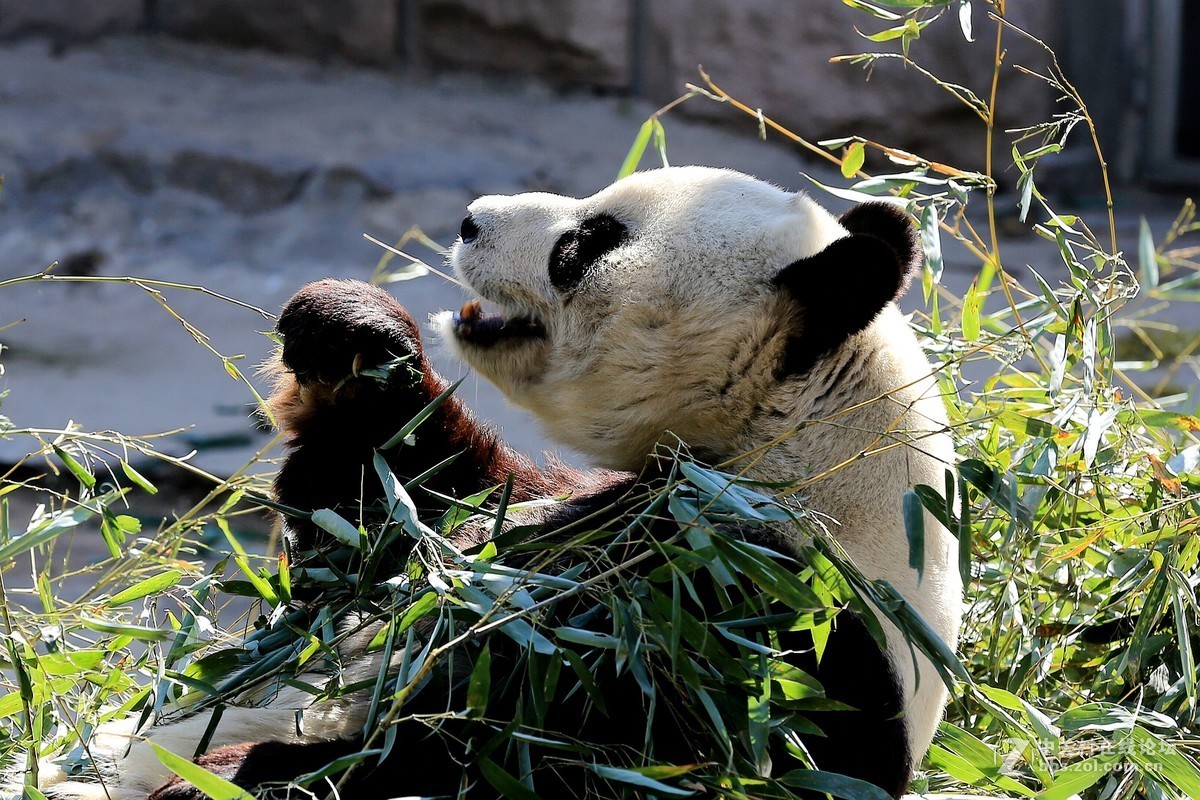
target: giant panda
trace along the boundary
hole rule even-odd
[[[560,498],[534,507],[525,520],[551,532],[615,504],[655,473],[648,463],[662,445],[682,442],[697,460],[727,464],[766,485],[801,487],[805,505],[826,516],[835,539],[866,577],[890,581],[948,647],[955,645],[962,610],[956,539],[926,513],[923,569],[912,569],[901,508],[903,493],[916,483],[939,487],[954,455],[946,412],[921,348],[895,303],[921,262],[912,223],[891,205],[868,202],[836,218],[811,199],[733,171],[680,166],[636,173],[583,200],[544,193],[482,197],[470,205],[448,263],[476,297],[431,319],[436,335],[464,362],[537,418],[551,437],[585,455],[597,469],[585,472],[554,461],[544,467],[509,447],[451,395],[428,419],[395,468],[406,480],[457,454],[425,487],[461,498],[512,479],[512,502]],[[415,320],[389,294],[364,283],[328,280],[306,286],[289,301],[279,319],[278,384],[270,402],[292,448],[275,481],[278,502],[299,509],[363,510],[381,499],[368,480],[375,449],[449,385],[430,367]],[[53,798],[200,800],[202,793],[166,772],[141,739],[148,738],[177,753],[191,753],[202,736],[212,736],[201,765],[244,787],[285,781],[357,748],[363,718],[362,699],[344,698],[307,709],[303,733],[294,721],[305,696],[283,692],[263,708],[226,708],[213,732],[207,714],[133,735],[133,724],[103,729],[91,741],[93,761],[111,760],[105,789],[43,769],[46,794]],[[882,651],[861,619],[842,613],[818,664],[810,641],[792,647],[786,657],[817,676],[829,697],[855,710],[817,714],[821,734],[802,737],[818,767],[872,782],[894,797],[902,796],[941,716],[948,692],[931,664],[884,618]],[[469,746],[401,726],[393,757],[360,775],[344,796],[358,800],[406,795],[453,795],[472,779]],[[611,708],[606,715],[571,707],[557,720],[618,742],[630,731],[644,736],[645,709]],[[287,547],[296,559],[321,546],[326,533],[303,516],[285,519]],[[690,752],[679,730],[651,730],[666,759],[700,763],[713,754]],[[364,655],[362,636],[344,642],[343,662],[352,679],[373,675],[380,665]],[[542,797],[585,796],[584,778],[570,773],[534,782]],[[799,544],[795,530],[741,531],[784,551]],[[463,548],[484,541],[491,530],[480,526],[459,534]],[[408,367],[380,380],[377,366],[400,358]],[[462,682],[446,681],[446,693],[462,692]]]

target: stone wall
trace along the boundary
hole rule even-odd
[[[465,70],[487,75],[531,76],[558,85],[630,93],[663,103],[679,95],[685,82],[697,80],[700,63],[724,89],[811,140],[855,134],[911,150],[931,159],[980,167],[984,128],[967,108],[920,73],[896,60],[880,61],[871,72],[849,64],[830,64],[831,56],[868,50],[899,51],[899,42],[871,43],[855,32],[881,30],[885,24],[834,0],[511,0],[107,0],[0,0],[0,39],[46,33],[65,43],[139,29],[192,39],[262,47],[323,59],[336,58],[383,66],[396,64],[428,70]],[[991,82],[995,28],[985,15],[987,3],[974,3],[975,42],[967,42],[959,29],[956,4],[912,45],[913,56],[920,65],[985,97]],[[1002,72],[1001,126],[1012,127],[1046,118],[1054,98],[1043,83],[1008,69]],[[1059,15],[1052,4],[1036,0],[1009,0],[1009,18],[1025,29],[1053,39]],[[1041,66],[1045,59],[1037,45],[1010,31],[1006,36],[1007,62]],[[694,99],[681,112],[745,123],[727,107]]]
[[[0,0],[0,38],[9,40],[31,35],[47,35],[59,43],[86,41],[104,35],[118,33],[133,33],[144,23],[145,0],[27,0]]]
[[[148,25],[155,31],[191,39],[217,41],[242,46],[256,46],[318,58],[338,56],[357,62],[378,65],[389,65],[395,56],[398,4],[389,0],[157,0],[148,10]]]

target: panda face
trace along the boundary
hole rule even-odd
[[[635,469],[668,430],[698,448],[721,450],[713,436],[727,437],[753,410],[755,399],[776,379],[805,317],[796,292],[780,290],[786,267],[801,264],[848,234],[836,219],[809,199],[732,171],[684,166],[637,173],[588,198],[577,199],[542,193],[484,197],[472,203],[449,259],[458,276],[483,300],[468,301],[457,314],[439,314],[434,323],[463,360],[500,388],[514,403],[534,411],[554,437],[609,467]]]

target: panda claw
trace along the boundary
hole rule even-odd
[[[362,370],[364,361],[364,356],[362,352],[358,352],[354,356],[351,367],[351,373],[353,377],[357,378]]]
[[[459,312],[459,318],[461,321],[472,322],[476,321],[482,317],[483,313],[480,300],[471,300],[464,303]]]

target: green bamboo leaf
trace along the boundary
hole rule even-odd
[[[920,220],[920,232],[922,247],[925,254],[925,274],[929,276],[929,285],[924,291],[927,300],[932,291],[932,286],[940,284],[944,268],[944,263],[941,246],[939,219],[936,208],[931,201],[922,209]]]
[[[100,667],[109,651],[100,649],[80,649],[80,650],[52,652],[40,656],[38,660],[39,667],[49,676],[71,675],[90,672]]]
[[[1130,759],[1145,771],[1151,774],[1161,774],[1188,798],[1200,798],[1200,769],[1173,744],[1153,734],[1140,726],[1136,726],[1132,732],[1134,746],[1131,748]]]
[[[965,459],[958,467],[961,476],[981,491],[996,504],[1003,508],[1021,524],[1028,525],[1032,522],[1032,513],[1016,499],[1014,484],[1009,476],[994,469],[978,459]]]
[[[645,121],[640,128],[636,137],[621,166],[617,176],[619,180],[633,173],[639,165],[654,130],[654,117]]]
[[[588,765],[589,769],[606,779],[634,786],[651,791],[654,795],[674,796],[678,797],[691,796],[696,792],[663,783],[637,771],[593,763]]]
[[[216,520],[216,524],[234,551],[233,560],[254,588],[258,596],[273,606],[279,605],[279,596],[268,580],[250,567],[248,554],[230,528],[227,519],[219,516]],[[312,516],[316,517],[316,511]]]
[[[134,625],[105,619],[86,614],[80,616],[80,623],[87,629],[103,633],[129,637],[138,641],[153,642],[161,642],[170,640],[174,635],[173,631]]]
[[[1088,730],[1093,731],[1112,731],[1132,730],[1136,724],[1150,725],[1167,730],[1175,730],[1179,727],[1174,720],[1169,717],[1146,708],[1128,709],[1108,703],[1093,702],[1084,704],[1071,709],[1059,716],[1058,723],[1063,730],[1072,731]]]
[[[388,504],[389,516],[401,525],[405,532],[415,539],[420,539],[426,529],[421,522],[414,502],[402,483],[391,469],[381,452],[376,451],[373,456],[373,465],[384,489]]]
[[[467,695],[467,715],[474,718],[481,718],[486,714],[491,687],[491,656],[489,644],[485,644],[476,660],[469,683]]]
[[[1058,741],[1062,734],[1047,715],[1023,699],[1001,688],[983,685],[979,685],[980,691],[995,703],[1007,709],[1023,713],[1027,718],[1038,735],[1043,741],[1052,742]]]
[[[395,448],[401,444],[447,400],[458,388],[465,379],[465,376],[451,384],[435,398],[431,401],[394,435],[377,449],[386,451]]]
[[[73,529],[94,515],[97,511],[89,506],[77,506],[68,510],[55,513],[42,519],[23,534],[10,539],[0,546],[0,563],[6,564],[14,557],[49,541],[65,531]]]
[[[901,25],[873,34],[861,34],[867,39],[874,42],[879,43],[890,41],[901,38],[908,34],[909,29],[907,25],[908,20],[905,20]]]
[[[526,620],[512,614],[494,617],[495,621],[502,621],[499,630],[524,647],[531,647],[536,652],[546,655],[557,652],[557,647]],[[495,604],[494,599],[481,589],[470,584],[464,583],[457,587],[457,592],[464,605],[481,615],[488,613]]]
[[[1138,251],[1140,280],[1144,288],[1156,288],[1159,284],[1159,266],[1152,232],[1146,218],[1142,216],[1140,220],[1139,232]]]
[[[658,117],[653,117],[653,140],[661,161],[663,167],[665,168],[670,166],[667,158],[665,129]]]
[[[790,787],[804,789],[846,800],[891,800],[891,795],[870,783],[843,775],[815,770],[793,770],[779,778],[779,782]]]
[[[157,494],[158,490],[154,485],[131,465],[123,459],[120,463],[123,473],[136,485],[151,495]]]
[[[983,303],[984,293],[979,286],[978,280],[973,280],[970,286],[964,301],[961,324],[963,338],[971,343],[980,336],[980,315]]]
[[[1035,793],[1003,773],[1004,763],[999,754],[985,743],[965,730],[944,721],[938,728],[937,741],[940,746],[940,763],[955,771],[961,779],[967,775],[978,774],[973,783],[982,779],[994,784],[1007,792],[1027,797]]]
[[[115,559],[121,557],[125,536],[116,520],[116,515],[107,507],[101,507],[101,516],[100,532],[110,556]]]
[[[110,598],[107,605],[111,607],[126,604],[150,595],[157,594],[177,584],[185,575],[179,570],[169,570],[154,576],[143,580],[117,593]]]
[[[806,173],[801,173],[807,179],[823,191],[835,197],[857,203],[864,202],[885,202],[903,209],[908,207],[908,202],[892,197],[878,197],[866,192],[827,185],[822,183]]]
[[[760,591],[783,602],[796,611],[807,612],[825,611],[826,605],[808,585],[796,579],[795,575],[774,559],[745,542],[728,539],[719,535],[712,538],[712,545],[724,561],[754,583]]]
[[[1122,758],[1119,752],[1111,751],[1067,766],[1057,772],[1051,785],[1036,795],[1036,800],[1068,800],[1079,796],[1080,792],[1092,786],[1110,773]]]
[[[608,634],[572,627],[562,626],[554,629],[555,637],[566,642],[583,645],[593,648],[614,649],[618,646],[619,640]]]
[[[853,178],[863,166],[865,159],[865,146],[863,142],[859,141],[854,141],[847,147],[841,163],[841,174],[848,179]]]
[[[201,791],[212,800],[254,800],[253,795],[235,784],[216,775],[197,764],[165,749],[155,742],[149,741],[156,756],[169,770]]]
[[[1031,169],[1022,173],[1019,177],[1017,183],[1017,187],[1020,192],[1019,211],[1018,219],[1023,223],[1026,221],[1034,193],[1034,188],[1033,173]]]
[[[487,758],[481,758],[478,762],[479,769],[486,781],[504,797],[513,800],[539,800],[539,796],[534,792],[491,760]]]
[[[925,539],[924,516],[921,499],[913,490],[905,491],[902,501],[903,515],[909,550],[909,567],[916,570],[918,574],[918,582],[922,579],[925,560]]]
[[[280,596],[283,603],[290,603],[292,599],[292,589],[290,563],[286,551],[281,551],[278,556],[277,562],[278,566],[277,570]]]
[[[900,19],[900,15],[885,10],[875,5],[868,3],[863,0],[841,0],[844,4],[852,8],[869,13],[879,19],[891,22]]]
[[[296,779],[296,783],[302,786],[308,786],[327,777],[339,774],[352,766],[370,758],[383,755],[384,751],[380,749],[368,749],[340,757],[317,770],[303,775]]]
[[[52,448],[54,452],[67,468],[80,482],[84,486],[89,489],[93,488],[96,483],[96,478],[81,464],[76,459],[63,449],[53,444]]]
[[[685,477],[705,495],[704,502],[727,507],[739,516],[747,520],[766,520],[766,517],[747,502],[734,481],[733,477],[704,468],[690,462],[680,461],[679,466]]]
[[[319,509],[312,512],[310,517],[313,523],[342,543],[356,549],[361,549],[363,536],[359,528],[353,525],[331,509]]]

